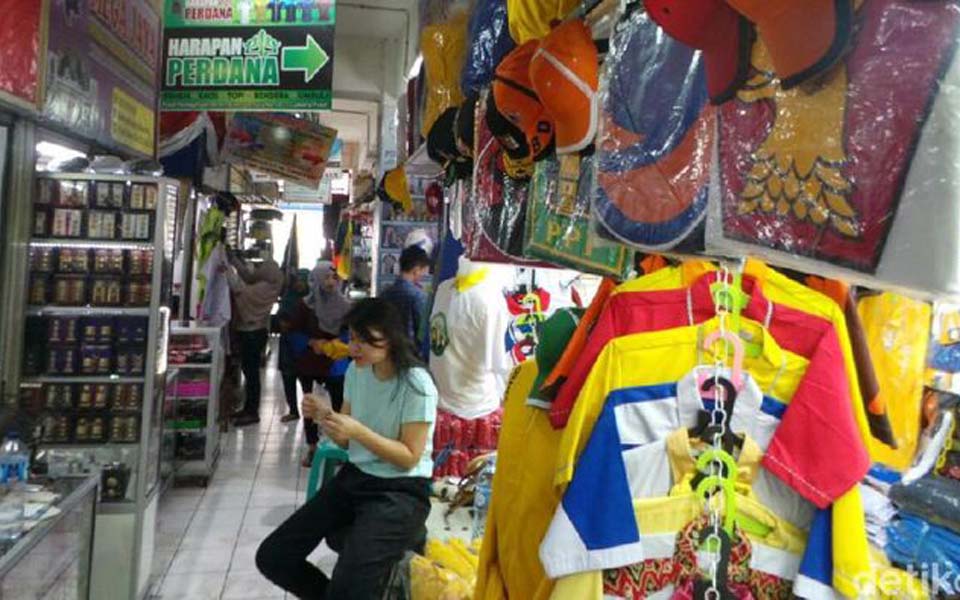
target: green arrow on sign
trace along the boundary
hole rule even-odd
[[[311,34],[307,34],[306,46],[298,47],[283,47],[282,52],[282,69],[287,70],[303,70],[305,83],[311,81],[317,74],[329,61],[329,56],[317,42]]]

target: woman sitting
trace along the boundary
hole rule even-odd
[[[430,507],[430,479],[432,472],[432,441],[438,393],[428,372],[420,363],[398,310],[379,298],[359,302],[344,319],[351,335],[350,350],[353,361],[345,376],[345,399],[340,413],[321,407],[313,396],[304,400],[303,413],[312,416],[335,443],[348,450],[350,460],[315,496],[265,539],[256,553],[257,567],[268,579],[301,599],[379,599],[390,571],[403,554],[421,544]],[[334,535],[343,543],[333,575],[329,579],[306,559],[321,541]]]

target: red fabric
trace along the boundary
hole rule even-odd
[[[41,37],[40,32],[43,3],[36,1],[26,2],[6,2],[0,14],[0,58],[4,67],[0,70],[0,91],[5,92],[35,106],[39,103],[39,76],[41,64]]]
[[[769,332],[783,349],[811,360],[810,364],[787,409],[764,458],[764,465],[800,494],[821,508],[828,506],[863,477],[869,466],[869,459],[854,418],[842,353],[835,329],[829,321],[766,300],[752,277],[744,276],[742,288],[751,298],[743,313],[745,317],[763,323],[771,316]],[[608,341],[625,335],[688,326],[691,313],[694,325],[708,320],[716,314],[709,287],[716,278],[716,272],[701,277],[690,289],[690,307],[686,289],[646,292],[628,292],[614,295],[601,315],[572,371],[553,402],[550,418],[555,428],[564,428],[581,389],[597,359]],[[816,443],[810,443],[811,436],[816,436]]]
[[[875,271],[896,212],[903,185],[934,97],[939,93],[939,77],[953,56],[960,14],[952,2],[914,2],[903,0],[870,0],[856,14],[857,30],[852,49],[841,67],[848,78],[844,114],[839,128],[845,160],[838,168],[853,188],[847,200],[858,216],[861,234],[851,237],[787,214],[739,211],[739,198],[746,186],[756,154],[781,113],[795,109],[793,105],[778,106],[773,99],[754,102],[731,101],[721,107],[720,146],[724,236],[871,272]],[[820,139],[809,139],[809,133],[800,128],[793,132],[787,145],[799,156],[823,145]],[[787,152],[777,157],[781,164],[794,157]]]
[[[470,461],[478,456],[495,451],[497,447],[502,420],[502,408],[480,419],[464,419],[441,409],[437,413],[437,420],[434,436],[434,458],[436,462],[434,470],[434,477],[463,477]]]

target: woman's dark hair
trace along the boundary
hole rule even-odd
[[[412,383],[409,377],[410,370],[418,367],[427,368],[419,356],[413,340],[407,334],[407,327],[400,312],[392,303],[380,298],[371,298],[358,301],[344,318],[344,324],[363,342],[373,345],[377,345],[386,341],[389,345],[389,356],[397,372],[398,380],[403,379]],[[374,335],[375,330],[380,336]]]

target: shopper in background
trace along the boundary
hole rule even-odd
[[[232,267],[227,269],[228,281],[233,294],[236,311],[233,317],[240,345],[241,367],[245,381],[246,398],[243,410],[235,417],[234,424],[240,426],[258,423],[261,389],[261,362],[268,338],[269,319],[282,289],[284,276],[276,262],[269,258],[253,270],[234,257]]]
[[[423,333],[422,324],[426,317],[427,295],[420,285],[421,280],[430,272],[431,261],[426,251],[417,244],[406,248],[402,253],[400,259],[401,275],[392,286],[383,292],[382,298],[395,305],[404,320],[408,336],[416,342]]]
[[[344,387],[345,362],[335,363],[328,358],[325,348],[329,342],[339,339],[344,335],[344,318],[351,308],[351,304],[340,290],[340,280],[332,263],[328,261],[319,261],[310,275],[310,293],[303,302],[313,311],[311,322],[306,329],[310,334],[310,351],[298,361],[298,375],[303,380],[310,380],[323,386],[328,393],[334,410],[339,411],[343,403]],[[311,465],[319,439],[319,430],[316,422],[304,414],[304,429],[309,450],[302,463],[305,468]],[[299,326],[306,325],[300,321]]]
[[[303,300],[310,291],[309,282],[310,270],[300,269],[289,278],[286,289],[282,297],[277,317],[281,334],[279,343],[278,366],[283,383],[285,396],[290,413],[281,418],[282,423],[299,420],[299,403],[297,395],[297,360],[309,350],[307,344],[309,337],[302,327],[295,327],[294,322],[305,307]],[[300,379],[304,394],[311,392],[312,381]]]
[[[349,462],[303,506],[264,540],[255,556],[258,569],[271,581],[301,599],[379,599],[389,572],[406,551],[419,549],[425,541],[432,469],[432,432],[436,416],[437,392],[429,372],[422,365],[409,338],[404,333],[401,315],[391,304],[381,299],[367,299],[358,303],[345,319],[350,332],[350,353],[354,360],[346,375],[346,398],[340,413],[325,411],[314,396],[304,399],[303,411],[319,421],[324,431],[336,443],[349,451]],[[328,578],[307,558],[324,538],[339,554],[332,578]]]

